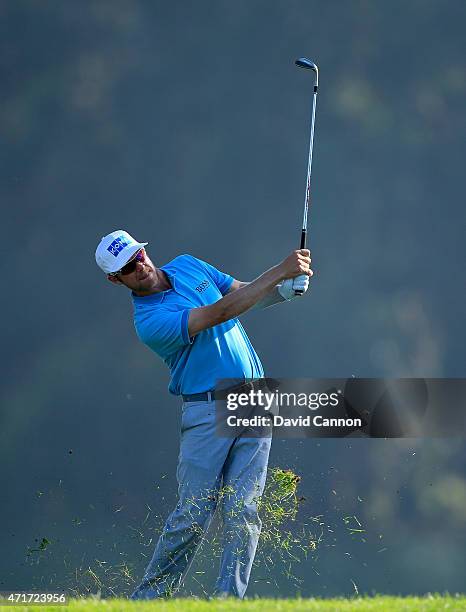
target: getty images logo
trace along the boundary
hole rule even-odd
[[[117,257],[120,252],[129,244],[124,237],[120,236],[115,239],[107,248],[108,251],[115,257]]]

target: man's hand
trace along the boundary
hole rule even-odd
[[[293,279],[287,279],[282,282],[278,287],[278,291],[281,296],[286,300],[290,300],[303,294],[306,292],[309,286],[309,277],[306,275],[301,275]],[[301,292],[297,294],[296,291]]]
[[[290,300],[307,291],[309,284],[309,278],[313,273],[309,266],[311,262],[310,251],[306,249],[300,249],[295,251],[280,264],[279,268],[283,270],[285,279],[278,287],[279,294],[286,300]],[[288,275],[294,272],[292,276]]]
[[[299,249],[294,251],[284,260],[277,266],[280,275],[282,279],[293,279],[299,276],[304,275],[310,277],[313,273],[309,266],[311,262],[310,251],[307,249]]]

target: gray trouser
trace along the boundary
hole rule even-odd
[[[243,598],[247,587],[261,529],[261,522],[257,510],[258,497],[262,494],[265,483],[271,438],[238,437],[229,439],[215,436],[215,401],[209,402],[191,402],[182,404],[181,440],[177,471],[179,499],[175,509],[168,518],[141,583],[130,599],[147,599],[170,596],[179,588],[216,508],[220,506],[223,525],[222,555],[215,593]]]

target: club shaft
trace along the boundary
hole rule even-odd
[[[305,248],[306,244],[306,237],[308,221],[308,213],[310,201],[311,174],[312,168],[313,147],[316,106],[317,92],[317,88],[315,85],[312,100],[311,123],[310,131],[309,150],[308,160],[307,177],[305,194],[304,209],[302,230],[301,239],[301,244],[300,248]]]

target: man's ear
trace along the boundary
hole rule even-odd
[[[118,285],[118,284],[122,284],[121,280],[116,276],[108,274],[107,275],[107,279],[111,282]]]

